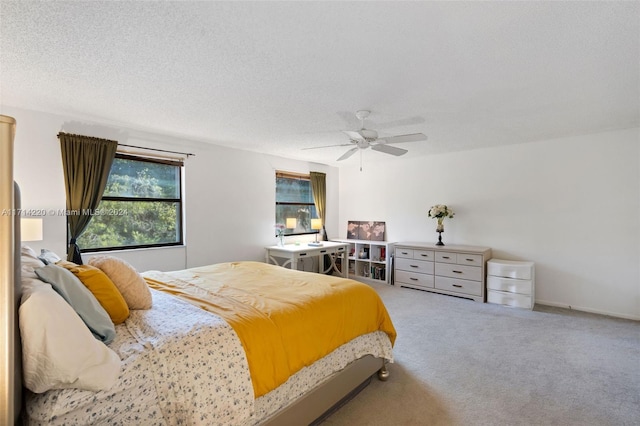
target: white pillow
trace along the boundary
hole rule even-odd
[[[152,308],[152,296],[149,288],[143,277],[128,263],[122,259],[110,256],[96,256],[89,259],[89,264],[100,269],[111,279],[118,289],[127,303],[130,310],[144,310]]]
[[[70,305],[48,285],[33,288],[30,295],[19,308],[19,316],[23,357],[23,375],[25,386],[34,393],[41,393],[51,389],[74,388],[95,391],[110,389],[116,382],[120,372],[121,361],[118,355],[103,343],[96,339]]]
[[[34,271],[34,270],[45,265],[38,257],[37,253],[33,249],[25,245],[21,245],[21,272],[22,278],[33,278],[38,279]]]

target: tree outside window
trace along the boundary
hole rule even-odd
[[[78,214],[89,214],[93,216],[86,229],[78,239],[78,243],[83,251],[94,251],[166,246],[182,244],[182,196],[181,187],[182,163],[178,161],[159,160],[120,154],[116,154],[102,199],[97,209],[93,212],[78,212]]]

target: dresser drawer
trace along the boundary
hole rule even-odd
[[[435,258],[436,262],[447,263],[454,263],[454,265],[457,261],[457,254],[455,253],[443,252],[436,252],[435,254]]]
[[[421,260],[434,261],[435,259],[435,253],[434,251],[422,250],[414,250],[413,253],[413,258],[416,259]]]
[[[465,294],[476,296],[482,296],[482,283],[477,281],[472,281],[461,279],[442,277],[444,276],[435,276],[435,288],[437,289],[460,293]]]
[[[493,303],[513,307],[525,308],[532,309],[534,304],[531,297],[527,295],[491,290],[487,291],[487,303]]]
[[[492,259],[487,262],[487,274],[494,276],[511,278],[528,280],[532,280],[533,276],[534,262],[511,261],[505,260]]]
[[[441,263],[435,262],[435,275],[443,276],[447,277],[456,278],[467,280],[482,281],[482,269],[481,267],[453,264],[445,263]]]
[[[483,262],[483,255],[472,254],[458,253],[456,255],[456,263],[462,265],[478,266],[482,266]]]
[[[492,276],[487,276],[487,287],[488,289],[525,295],[531,295],[533,290],[533,280],[523,280],[508,278]]]
[[[412,272],[420,273],[433,274],[434,268],[434,263],[429,261],[418,260],[414,259],[398,258],[396,261],[396,270],[402,270]]]
[[[398,270],[395,279],[397,284],[403,285],[403,284],[428,288],[434,288],[434,276],[429,274],[424,274],[407,271]]]
[[[400,248],[396,248],[395,251],[395,257],[398,258],[406,258],[413,259],[414,255],[414,250],[412,249]]]

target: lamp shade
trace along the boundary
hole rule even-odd
[[[20,227],[21,241],[39,241],[43,240],[43,218],[21,218]]]
[[[286,218],[286,228],[291,229],[292,229],[296,228],[297,224],[297,222],[296,218]]]
[[[315,218],[317,219],[311,219],[311,228],[315,230],[319,230],[322,229],[322,220],[319,218]]]

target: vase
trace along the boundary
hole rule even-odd
[[[435,244],[439,246],[444,246],[441,235],[444,230],[443,218],[438,218],[437,221],[437,225],[436,230],[438,233],[438,242]]]
[[[277,245],[281,247],[283,247],[285,245],[284,242],[284,238],[283,234],[281,234],[278,236],[278,240]]]

